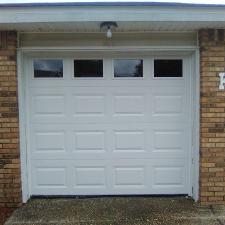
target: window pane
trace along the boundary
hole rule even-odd
[[[63,61],[61,60],[54,60],[50,59],[48,60],[34,60],[33,64],[34,68],[34,77],[37,78],[54,78],[63,77]]]
[[[154,76],[157,77],[181,77],[183,76],[182,61],[183,60],[167,60],[161,59],[163,60],[154,60]]]
[[[143,77],[143,60],[135,59],[118,59],[114,60],[114,77]]]
[[[103,77],[103,60],[74,60],[74,77]]]

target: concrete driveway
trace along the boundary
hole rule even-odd
[[[15,211],[13,214],[5,224],[6,225],[134,225],[178,225],[220,225],[225,224],[225,206],[204,207],[193,202],[193,200],[180,197],[175,198],[139,197],[103,197],[101,198],[89,198],[77,199],[73,198],[65,199],[35,199],[31,200],[21,208]]]

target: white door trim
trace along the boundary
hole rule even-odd
[[[192,117],[192,169],[192,196],[195,201],[199,201],[199,182],[200,176],[199,174],[200,170],[199,166],[200,166],[199,162],[200,156],[200,60],[199,49],[196,49],[192,57],[192,71],[193,77],[191,87],[192,85],[192,94],[191,98],[193,102],[192,103],[193,110]]]
[[[199,52],[197,48],[193,49],[181,48],[177,51],[172,47],[162,48],[158,50],[146,47],[144,52],[150,51],[154,51],[154,53],[165,51],[166,52],[173,55],[182,53],[191,56],[192,66],[192,86],[191,88],[193,93],[191,103],[193,107],[192,114],[193,127],[192,138],[192,152],[193,164],[191,168],[190,167],[191,172],[190,179],[192,182],[193,192],[189,194],[197,201],[198,200],[199,178],[199,115],[199,94],[200,77],[199,70]],[[28,155],[27,144],[29,132],[27,128],[27,122],[26,124],[28,114],[27,113],[27,99],[26,95],[27,87],[26,80],[23,76],[27,73],[26,58],[26,54],[31,53],[31,54],[37,52],[35,49],[29,50],[19,49],[17,55],[18,65],[17,63],[18,77],[18,88],[19,108],[20,138],[21,166],[22,188],[22,196],[24,204],[29,198],[30,196],[30,191],[29,185],[30,185],[28,173],[29,164],[28,160]],[[52,52],[63,50],[55,48]],[[134,49],[134,51],[141,52],[140,50]],[[67,51],[69,49],[65,49],[62,51]],[[79,51],[82,49],[76,49]],[[118,51],[117,49],[114,50]],[[88,51],[88,49],[85,50]]]
[[[17,52],[17,68],[18,84],[18,88],[19,116],[19,129],[20,135],[19,133],[20,141],[20,151],[21,171],[22,192],[22,199],[23,203],[26,203],[30,196],[29,193],[28,179],[27,152],[27,147],[26,126],[26,114],[27,110],[25,110],[26,105],[25,102],[26,102],[25,97],[25,83],[26,79],[23,78],[23,74],[25,73],[25,69],[23,66],[23,60],[24,60],[22,52],[19,49]]]

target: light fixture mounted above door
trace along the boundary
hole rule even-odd
[[[112,39],[112,31],[116,29],[118,26],[116,22],[108,21],[107,22],[103,22],[100,24],[100,28],[102,31],[106,31],[106,37],[110,39],[111,37]]]

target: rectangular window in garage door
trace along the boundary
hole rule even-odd
[[[183,60],[181,59],[155,59],[154,62],[154,77],[157,78],[182,78],[183,76]]]
[[[34,74],[34,78],[62,78],[63,76],[63,60],[57,59],[35,59],[33,62]]]
[[[74,77],[77,78],[103,78],[103,60],[97,59],[76,59],[78,60],[74,60]]]
[[[141,59],[115,59],[113,60],[114,68],[114,77],[117,78],[127,78],[129,77],[133,78],[138,77],[143,77],[143,60]]]

